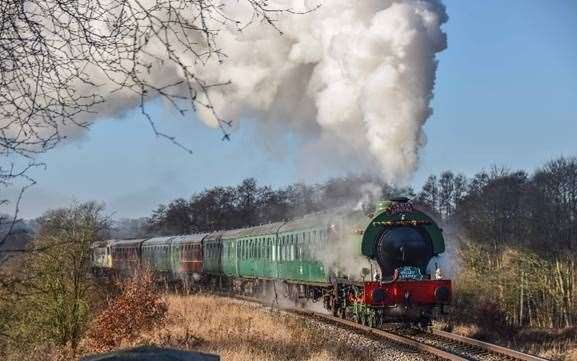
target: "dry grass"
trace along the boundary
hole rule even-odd
[[[527,329],[520,331],[506,333],[504,332],[497,333],[485,328],[470,324],[460,324],[453,327],[451,331],[457,334],[490,342],[506,346],[521,351],[540,356],[547,359],[558,361],[577,361],[577,328],[569,328],[557,330],[549,329]],[[438,323],[436,327],[446,330],[446,325],[442,323]]]
[[[208,295],[198,295],[186,296],[168,295],[163,297],[168,307],[168,313],[164,321],[155,328],[124,339],[115,349],[130,347],[140,345],[152,345],[219,354],[223,361],[243,361],[286,360],[319,361],[338,360],[346,361],[375,359],[375,354],[350,336],[345,330],[340,332],[330,327],[323,327],[313,321],[305,320],[275,309],[269,309],[244,302]],[[500,335],[498,339],[491,339],[495,334],[477,326],[463,325],[452,327],[452,331],[463,335],[501,344],[538,355],[552,360],[577,361],[577,342],[575,342],[575,329],[569,329],[556,331],[544,330],[526,330],[507,337]],[[61,351],[48,348],[38,351],[36,357],[29,356],[23,359],[37,361],[43,360],[64,361],[76,359]],[[448,324],[438,323],[436,327],[448,329]],[[83,353],[93,353],[94,349],[84,348]],[[84,343],[85,347],[90,343]]]
[[[169,307],[168,319],[162,328],[142,335],[140,339],[136,340],[131,344],[152,344],[218,354],[226,361],[295,360],[319,361],[334,360],[349,360],[370,359],[370,355],[360,346],[353,346],[334,337],[334,334],[325,328],[314,327],[310,322],[277,310],[270,310],[224,298],[196,295],[194,296],[167,296],[166,300]]]

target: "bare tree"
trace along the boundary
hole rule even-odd
[[[442,218],[443,220],[448,221],[456,215],[458,203],[463,199],[467,192],[468,182],[466,177],[461,174],[456,175],[450,171],[444,171],[439,177],[432,175],[428,177],[420,192],[416,198],[422,205]]]
[[[201,108],[215,119],[226,140],[231,121],[220,117],[214,109],[208,91],[212,87],[223,86],[228,83],[212,83],[199,76],[197,69],[207,64],[225,62],[226,52],[218,42],[218,34],[225,28],[241,32],[252,24],[263,22],[280,31],[276,24],[277,19],[285,13],[295,13],[290,9],[276,8],[266,0],[242,0],[235,2],[204,0],[5,0],[0,3],[0,153],[4,158],[4,165],[0,165],[0,184],[5,186],[24,176],[29,168],[34,165],[34,157],[52,148],[72,133],[89,126],[97,115],[128,106],[139,108],[156,136],[162,137],[189,152],[173,135],[163,133],[146,109],[146,101],[160,96],[183,115]],[[231,17],[227,9],[242,7],[249,12],[241,19]],[[169,71],[179,76],[165,76]]]
[[[221,84],[211,84],[198,77],[192,64],[205,64],[211,60],[224,61],[226,55],[217,42],[218,32],[225,27],[241,31],[252,23],[262,21],[274,26],[278,16],[291,10],[273,8],[266,0],[243,0],[254,12],[248,20],[231,19],[225,11],[225,3],[208,0],[157,0],[153,1],[133,0],[6,0],[0,7],[0,116],[0,151],[5,154],[15,152],[26,156],[45,151],[61,141],[63,128],[72,125],[83,127],[90,125],[90,116],[106,98],[108,92],[128,91],[136,96],[155,133],[175,141],[172,137],[162,134],[144,111],[144,101],[155,96],[162,97],[182,112],[202,107],[213,110],[207,89]],[[164,84],[150,76],[152,66],[161,69],[179,68],[181,80],[168,79]],[[228,122],[214,113],[224,132]],[[105,82],[113,85],[103,86]]]
[[[535,173],[533,180],[535,192],[533,198],[537,200],[534,204],[534,214],[535,222],[541,221],[541,226],[536,235],[539,240],[544,243],[543,247],[547,247],[547,243],[562,243],[565,248],[574,251],[577,247],[577,157],[568,158],[562,157],[549,162]]]

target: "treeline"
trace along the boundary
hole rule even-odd
[[[462,175],[455,175],[449,171],[428,178],[417,198],[423,204],[446,222],[460,225],[468,236],[479,244],[487,245],[497,251],[503,246],[521,246],[541,252],[556,254],[577,250],[577,158],[561,158],[550,162],[530,175],[524,170],[513,171],[502,168],[493,168],[489,171],[483,171],[468,179]]]
[[[463,317],[478,317],[477,322],[517,326],[559,327],[575,325],[577,321],[577,284],[575,263],[574,259],[577,254],[577,158],[560,158],[549,162],[530,175],[524,170],[515,171],[499,168],[483,171],[470,178],[447,171],[438,176],[429,177],[417,197],[418,201],[446,223],[459,227],[453,236],[458,242],[460,267],[457,276],[458,297],[456,310],[464,310]]]
[[[275,190],[268,186],[258,186],[254,179],[246,179],[235,187],[214,187],[194,195],[189,199],[178,199],[157,208],[149,219],[145,228],[147,233],[161,235],[187,234],[197,232],[207,232],[246,227],[290,219],[314,212],[347,205],[351,207],[374,207],[374,202],[381,198],[404,195],[410,196],[414,195],[411,189],[398,189],[379,184],[375,178],[368,176],[349,176],[332,179],[322,184],[315,185],[295,184]]]

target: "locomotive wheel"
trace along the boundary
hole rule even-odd
[[[365,326],[373,328],[374,326],[374,318],[369,314],[365,314],[364,319],[365,317]]]
[[[346,316],[346,308],[342,305],[340,306],[339,306],[338,310],[340,318],[344,319],[348,318]]]
[[[369,318],[368,314],[364,313],[360,316],[362,325],[367,326],[369,326]]]
[[[359,313],[354,312],[353,313],[352,317],[354,322],[359,323],[361,323],[362,325],[363,320],[362,315],[357,314]]]
[[[376,318],[376,323],[375,327],[380,328],[382,328],[384,324],[384,314],[382,310],[378,312]]]
[[[430,327],[432,323],[431,320],[425,317],[422,317],[418,322],[418,326],[423,329],[426,329]]]
[[[334,303],[333,301],[331,308],[332,314],[335,317],[339,317],[339,308],[335,301]]]

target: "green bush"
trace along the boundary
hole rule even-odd
[[[107,221],[101,215],[101,207],[93,203],[87,203],[65,209],[50,211],[42,217],[40,230],[29,251],[23,261],[23,269],[8,296],[3,299],[3,305],[0,309],[9,310],[4,316],[4,333],[7,339],[6,348],[20,351],[48,345],[59,347],[68,347],[74,351],[84,333],[89,319],[91,306],[97,293],[90,272],[90,244],[102,238],[107,231]]]

